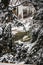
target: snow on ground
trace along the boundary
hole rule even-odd
[[[13,27],[12,30],[12,34],[14,35],[19,32],[23,32],[22,31],[24,32],[23,27],[19,26],[20,27],[15,26],[17,27]]]
[[[24,26],[23,28],[23,26],[19,26],[19,27],[16,26],[12,27],[12,34],[14,34],[14,35],[18,32],[25,32],[24,28],[25,27],[26,31],[29,31],[30,28],[32,23],[31,24],[32,20],[33,17],[31,17],[24,19],[20,20],[21,22]]]
[[[32,26],[30,25],[32,21],[32,17],[30,17],[25,20],[23,21],[25,22],[24,25],[26,29],[27,32],[30,28]]]

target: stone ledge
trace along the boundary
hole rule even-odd
[[[35,64],[18,64],[6,63],[0,63],[0,65],[37,65]]]

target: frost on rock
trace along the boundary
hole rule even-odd
[[[30,64],[34,63],[39,65],[43,64],[43,9],[39,9],[35,14],[34,16],[24,19],[23,20],[23,21],[18,20],[16,16],[14,15],[16,14],[12,14],[12,9],[7,8],[9,9],[7,10],[8,9],[4,9],[4,11],[1,11],[0,9],[0,14],[1,12],[0,17],[0,22],[1,20],[0,27],[0,62],[4,62],[13,63],[17,64],[15,63],[24,64]],[[31,39],[30,39],[29,35],[30,32]],[[31,40],[28,40],[27,42],[27,39],[29,39]],[[15,39],[16,37],[16,41]]]

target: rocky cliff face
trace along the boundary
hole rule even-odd
[[[36,60],[40,63],[42,63],[43,65],[42,61],[43,57],[42,53],[43,54],[42,50],[41,52],[40,49],[42,49],[43,51],[43,9],[39,9],[33,18],[33,22],[32,31],[32,38],[31,43],[36,43],[34,51],[34,54],[32,51],[33,55],[34,55],[35,52],[35,56],[36,54],[37,56],[37,53],[41,54],[38,58],[41,56],[42,57],[38,60]],[[34,47],[33,46],[33,48],[34,48]],[[35,51],[35,50],[36,50],[37,51]],[[36,57],[34,57],[34,58],[35,58]],[[40,62],[39,61],[40,59]],[[40,53],[39,52],[40,51]]]
[[[8,63],[10,62],[10,63],[19,63],[22,62],[23,64],[32,64],[33,63],[37,64],[37,65],[43,65],[43,8],[40,9],[39,10],[37,10],[37,12],[35,13],[34,17],[32,17],[33,19],[31,20],[33,22],[31,23],[30,28],[27,27],[27,25],[29,26],[29,23],[27,21],[25,25],[22,23],[16,21],[16,22],[14,21],[15,24],[14,26],[16,26],[17,28],[17,30],[19,25],[22,26],[22,27],[25,26],[26,29],[28,28],[28,31],[31,33],[31,40],[30,41],[26,41],[24,42],[22,41],[22,42],[19,40],[19,42],[18,42],[18,39],[17,42],[14,42],[12,43],[12,40],[11,39],[12,39],[12,36],[10,36],[9,34],[12,34],[7,31],[11,30],[11,27],[10,28],[9,27],[7,28],[6,32],[4,32],[4,35],[1,36],[3,28],[5,30],[3,27],[3,25],[1,26],[1,24],[0,24],[0,31],[1,31],[1,33],[0,33],[0,62],[8,62]],[[24,33],[22,33],[22,35],[21,34],[19,34],[18,36],[16,36],[18,38],[19,35],[21,35],[21,36],[24,35]],[[5,26],[5,29],[7,25],[9,25],[9,23]],[[11,44],[8,43],[12,43],[12,47]],[[11,48],[9,48],[11,46]],[[26,25],[26,24],[28,24]],[[26,34],[27,32],[25,34]],[[27,35],[27,36],[29,36]],[[28,21],[29,21],[29,20]],[[11,24],[12,25],[12,24]],[[26,27],[27,27],[27,28]],[[23,29],[24,30],[24,29]],[[31,30],[30,30],[31,29]],[[9,41],[10,40],[10,41]],[[2,48],[3,47],[3,48]]]

